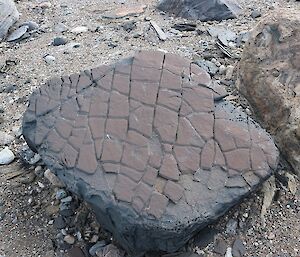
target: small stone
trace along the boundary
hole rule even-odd
[[[40,8],[45,9],[49,8],[53,5],[49,2],[41,2],[39,5]]]
[[[225,254],[227,249],[227,245],[225,241],[222,239],[218,239],[215,244],[214,246],[214,250],[212,250],[216,253],[223,255]]]
[[[62,23],[57,23],[59,24],[56,24],[54,28],[54,32],[60,33],[68,31],[69,29],[66,25]]]
[[[38,186],[42,189],[46,188],[44,187],[46,186],[42,183],[38,181]]]
[[[66,223],[62,216],[58,216],[54,221],[54,224],[53,224],[56,229],[62,229],[66,227]]]
[[[272,232],[270,232],[267,237],[269,240],[273,240],[275,238],[275,234]]]
[[[100,241],[98,242],[92,246],[89,250],[89,254],[92,256],[95,256],[97,252],[101,251],[107,244],[105,241]]]
[[[25,22],[20,26],[28,26],[28,31],[36,30],[40,27],[39,26],[36,22],[32,21],[27,21],[29,22]]]
[[[164,41],[168,38],[167,37],[165,33],[159,26],[156,22],[152,21],[150,21],[150,23],[156,32],[160,40]]]
[[[61,200],[62,203],[70,203],[72,201],[72,197],[71,196],[67,196],[69,197],[66,197],[62,199]]]
[[[226,70],[226,67],[223,65],[222,64],[219,68],[219,74],[221,75],[225,74]]]
[[[7,145],[9,145],[14,139],[14,137],[4,132],[0,131],[0,146]]]
[[[231,80],[233,75],[234,70],[234,66],[230,65],[228,67],[227,65],[226,71],[226,75],[225,76],[226,80]]]
[[[90,241],[90,243],[96,243],[98,241],[99,237],[98,235],[93,235]]]
[[[136,21],[128,21],[121,25],[124,30],[128,32],[132,31],[133,30],[137,27],[136,25]]]
[[[75,243],[75,238],[71,235],[67,235],[64,237],[64,241],[69,244],[71,245]]]
[[[233,257],[232,252],[232,248],[230,247],[228,247],[226,251],[225,257]]]
[[[251,17],[254,19],[260,17],[261,17],[261,13],[257,10],[253,10],[251,13]]]
[[[6,147],[7,148],[5,148],[1,151],[0,152],[0,165],[5,165],[9,164],[15,159],[15,155],[14,154],[11,150]]]
[[[236,220],[232,219],[230,219],[226,225],[226,233],[230,235],[235,235],[236,233],[236,231],[238,223]]]
[[[242,241],[238,238],[234,241],[232,248],[232,253],[234,257],[241,257],[245,255],[246,251],[246,249]]]
[[[26,32],[27,32],[29,27],[26,25],[20,27],[14,31],[8,36],[7,41],[10,42],[17,40],[23,37]]]
[[[56,199],[59,200],[63,199],[63,198],[67,197],[67,194],[65,190],[61,189],[59,189],[56,193]]]
[[[61,37],[57,37],[53,39],[52,45],[55,46],[65,45],[68,41],[66,38]]]
[[[198,60],[194,62],[196,63],[196,64],[207,72],[212,75],[215,75],[218,71],[219,69],[216,64],[210,61],[206,60]]]
[[[54,56],[48,55],[44,57],[45,62],[48,64],[53,64],[55,62],[56,58]]]
[[[84,26],[79,26],[77,27],[76,27],[71,30],[71,32],[75,34],[79,34],[88,32],[89,28],[88,30],[88,27]]]
[[[64,183],[61,181],[60,180],[57,176],[48,169],[44,172],[44,177],[47,178],[52,185],[58,187],[65,187]]]

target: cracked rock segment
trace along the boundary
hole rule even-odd
[[[40,154],[47,166],[55,172],[66,184],[68,188],[89,203],[95,212],[100,223],[114,234],[115,239],[133,256],[138,256],[149,250],[175,251],[182,246],[197,232],[209,223],[215,220],[252,191],[270,175],[277,165],[278,159],[278,152],[270,136],[251,119],[228,103],[214,100],[218,94],[205,71],[199,70],[195,73],[191,62],[173,54],[158,52],[140,51],[133,57],[110,66],[103,66],[77,74],[51,80],[32,95],[23,120],[23,134],[29,146]]]

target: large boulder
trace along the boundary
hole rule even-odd
[[[222,20],[226,19],[235,18],[240,14],[242,10],[235,0],[160,0],[158,5],[158,9],[172,14],[183,18],[197,20],[205,21],[212,20]]]
[[[281,9],[272,13],[258,24],[253,30],[248,43],[245,47],[242,58],[239,65],[239,75],[238,86],[241,92],[248,100],[254,109],[256,115],[264,125],[269,132],[274,135],[279,148],[299,176],[300,174],[300,12],[292,9]]]
[[[0,41],[2,41],[6,36],[10,27],[19,19],[19,14],[13,0],[0,0]]]
[[[45,163],[60,177],[70,190],[76,193],[91,205],[100,223],[114,234],[114,238],[132,255],[139,255],[148,250],[173,252],[185,244],[192,236],[209,223],[215,220],[252,191],[270,175],[277,165],[278,153],[270,136],[245,114],[222,100],[224,96],[220,88],[212,87],[209,75],[195,64],[176,55],[160,52],[147,52],[141,51],[134,57],[110,66],[103,66],[77,74],[51,80],[32,95],[23,122],[23,134],[29,146],[40,154]]]

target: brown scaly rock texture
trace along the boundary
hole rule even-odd
[[[253,29],[249,42],[245,47],[241,61],[239,65],[239,89],[249,101],[255,111],[255,115],[260,119],[268,131],[275,136],[275,139],[282,153],[294,169],[297,174],[300,175],[300,40],[300,11],[282,9],[269,15]]]
[[[28,144],[39,153],[44,161],[65,183],[69,189],[79,195],[92,206],[100,223],[113,233],[116,240],[132,255],[140,255],[149,250],[173,252],[180,248],[199,230],[219,217],[269,177],[278,164],[278,152],[270,136],[245,114],[230,104],[223,101],[224,91],[212,84],[209,75],[195,64],[177,55],[155,51],[151,52],[141,51],[133,57],[111,66],[102,66],[73,75],[51,80],[32,95],[29,106],[24,116],[23,133]]]

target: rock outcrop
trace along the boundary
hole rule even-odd
[[[0,42],[5,38],[7,34],[9,29],[19,18],[19,14],[16,8],[15,4],[13,0],[0,0]]]
[[[222,20],[226,19],[235,18],[241,13],[241,8],[235,0],[161,0],[158,5],[158,9],[167,12],[176,16],[188,19],[199,20],[203,21],[214,20]]]
[[[275,139],[283,155],[292,166],[297,174],[300,175],[300,39],[300,12],[295,10],[287,9],[288,10],[281,9],[272,13],[257,25],[253,30],[251,34],[250,39],[245,47],[242,58],[239,65],[239,77],[238,84],[240,92],[246,97],[254,109],[256,115],[264,125],[269,132],[275,136]]]
[[[215,220],[252,191],[270,175],[277,165],[278,152],[270,136],[251,119],[228,103],[224,102],[222,90],[212,86],[209,75],[195,64],[174,54],[141,51],[134,57],[110,66],[103,66],[77,74],[51,80],[32,95],[23,122],[23,134],[29,146],[40,154],[45,163],[66,185],[69,189],[77,194],[90,204],[102,225],[113,233],[115,239],[133,256],[138,256],[149,250],[174,252],[185,244],[192,236],[209,223]]]

